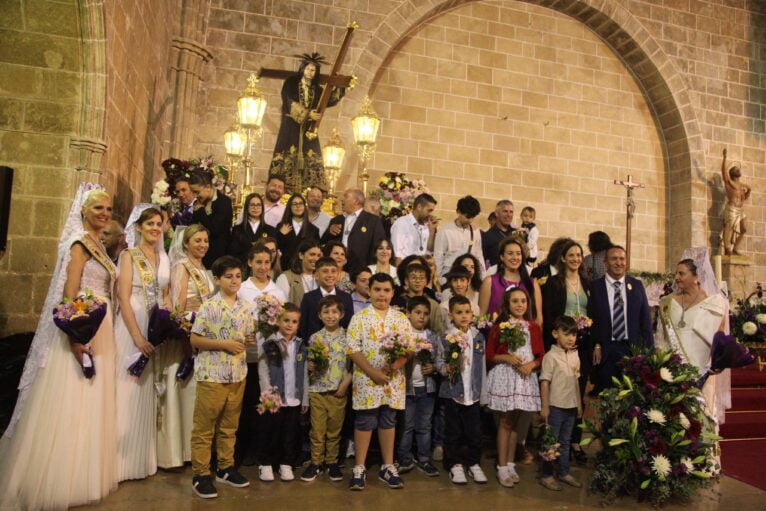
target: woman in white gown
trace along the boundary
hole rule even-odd
[[[159,397],[157,451],[158,467],[163,468],[178,467],[191,460],[191,450],[190,446],[196,387],[196,380],[192,374],[184,380],[177,380],[176,375],[181,364],[191,353],[191,347],[175,341],[162,344],[159,348],[158,380],[165,384],[165,392]],[[178,241],[174,240],[170,253],[172,265],[171,290],[172,305],[174,309],[186,313],[196,312],[204,301],[212,295],[214,288],[214,283],[202,264],[202,259],[209,249],[208,230],[200,224],[194,224],[177,233]]]
[[[728,301],[718,292],[707,293],[700,282],[701,267],[704,263],[709,266],[704,257],[701,262],[690,258],[678,262],[675,277],[675,292],[663,298],[660,303],[661,330],[656,341],[658,347],[671,349],[686,362],[696,367],[702,377],[711,367],[711,350],[713,338],[718,331],[725,331],[728,312]],[[726,403],[721,403],[717,390],[717,375],[711,375],[704,384],[702,391],[710,417],[722,417]]]
[[[156,305],[166,309],[170,276],[170,265],[168,257],[162,249],[162,216],[159,210],[148,204],[141,204],[135,207],[127,224],[126,237],[129,247],[120,256],[117,292],[120,309],[115,323],[115,340],[117,348],[116,388],[118,455],[117,463],[119,480],[141,479],[155,473],[157,469],[156,439],[157,435],[157,394],[161,387],[155,385],[154,358],[155,348],[147,341],[148,325],[152,308]],[[140,377],[136,378],[127,371],[127,367],[142,354],[150,358]]]
[[[117,271],[99,240],[99,234],[111,219],[112,199],[96,185],[86,183],[79,188],[60,242],[57,263],[19,386],[20,392],[12,420],[0,443],[0,509],[63,509],[100,500],[117,487],[114,391],[114,343],[111,298]],[[87,289],[107,302],[108,310],[95,336],[87,346],[71,343],[68,337],[54,325],[51,310],[64,297],[73,298]],[[95,374],[90,380],[84,377],[80,362],[84,352],[92,356]]]

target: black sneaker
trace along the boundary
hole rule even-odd
[[[233,467],[230,467],[216,472],[216,481],[224,483],[234,487],[241,488],[248,487],[250,484],[248,480],[243,476]]]
[[[439,476],[439,472],[437,468],[429,461],[423,462],[417,462],[416,467],[427,476],[432,477]]]
[[[322,468],[318,465],[314,464],[310,464],[303,472],[300,477],[301,481],[309,482],[314,481],[317,477],[322,471]]]
[[[366,475],[366,471],[363,466],[359,465],[360,466],[354,466],[353,471],[352,477],[349,484],[349,489],[353,491],[359,491],[364,490],[365,486]]]
[[[403,474],[409,472],[415,468],[415,463],[411,458],[410,460],[402,462],[396,463],[395,465],[397,468],[399,473]]]
[[[335,482],[342,481],[344,477],[342,471],[337,463],[332,463],[327,466],[327,472],[330,480]]]
[[[395,466],[390,465],[386,468],[382,469],[381,470],[378,475],[379,480],[386,483],[389,488],[396,489],[400,489],[404,487],[403,482],[398,473],[398,471]]]
[[[200,497],[205,499],[216,498],[218,495],[215,487],[213,484],[211,476],[204,476],[194,475],[192,483],[193,491]]]

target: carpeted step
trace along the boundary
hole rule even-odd
[[[762,411],[738,413],[727,411],[725,423],[720,428],[720,436],[726,439],[759,438],[766,438],[766,411]]]
[[[731,411],[754,410],[762,410],[766,411],[766,388],[750,387],[752,388],[732,388],[732,409],[726,413]]]
[[[755,387],[759,386],[766,387],[766,370],[762,371],[758,370],[758,364],[754,363],[749,366],[732,370],[731,375],[731,383],[732,387]]]
[[[725,442],[720,443],[722,452],[721,461],[724,474],[756,487],[766,490],[766,472],[763,468],[763,462],[762,457],[766,450],[766,439],[759,440],[741,440]]]

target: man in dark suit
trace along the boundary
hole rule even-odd
[[[498,252],[498,248],[501,241],[512,234],[514,230],[512,223],[514,211],[513,201],[508,200],[501,200],[497,202],[495,211],[496,215],[496,224],[482,234],[482,248],[483,254],[486,260],[486,269],[499,263],[500,257]]]
[[[342,197],[342,206],[343,214],[335,216],[331,221],[321,240],[323,244],[333,240],[341,241],[347,248],[347,263],[344,269],[350,273],[358,271],[374,261],[374,248],[378,242],[386,237],[381,218],[363,210],[365,199],[363,192],[357,189],[348,189]]]
[[[191,224],[198,223],[207,228],[209,237],[209,249],[203,259],[204,268],[210,269],[214,261],[221,256],[226,255],[230,239],[230,233],[233,216],[232,203],[230,198],[217,192],[212,185],[212,176],[207,172],[198,172],[191,175],[189,182],[190,187],[196,198]]]
[[[339,270],[336,262],[332,258],[324,257],[317,261],[314,274],[319,288],[304,294],[300,305],[301,313],[299,328],[299,336],[305,341],[309,341],[311,336],[322,328],[323,324],[319,317],[319,303],[322,298],[329,295],[335,295],[340,299],[343,305],[343,313],[340,323],[340,327],[347,328],[354,313],[354,305],[351,295],[338,289],[335,285],[337,283]]]
[[[593,319],[592,336],[594,342],[593,355],[594,365],[598,366],[597,391],[613,386],[612,377],[620,375],[617,364],[623,357],[630,354],[630,346],[635,345],[651,348],[654,344],[649,304],[643,284],[639,280],[626,275],[626,253],[623,247],[614,245],[607,250],[605,255],[606,275],[592,282],[590,301],[588,305],[589,315]]]

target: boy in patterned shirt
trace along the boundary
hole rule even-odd
[[[234,449],[247,371],[245,345],[255,343],[255,323],[252,306],[236,297],[242,282],[243,267],[240,260],[230,256],[222,256],[213,263],[212,268],[215,283],[219,288],[219,292],[200,306],[191,334],[191,345],[200,351],[195,360],[195,375],[197,382],[193,428],[191,441],[193,477],[193,488],[196,494],[203,498],[213,498],[217,496],[210,469],[211,446],[215,436],[217,461],[216,481],[240,488],[249,486],[249,481],[234,469]]]
[[[347,352],[346,331],[339,325],[345,311],[343,301],[336,295],[327,295],[320,299],[318,306],[318,315],[324,327],[310,337],[309,347],[322,343],[327,348],[327,362],[326,367],[319,369],[313,361],[309,361],[309,397],[311,428],[310,434],[311,446],[311,463],[301,475],[302,481],[313,481],[322,470],[322,464],[326,466],[329,478],[333,481],[339,481],[344,478],[338,464],[340,437],[345,415],[348,388],[351,382],[351,376],[347,369]]]

